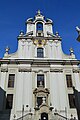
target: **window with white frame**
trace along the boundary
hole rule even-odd
[[[37,74],[37,87],[44,87],[44,74]]]
[[[43,58],[44,56],[44,49],[42,48],[37,48],[37,57],[39,58]]]
[[[67,87],[72,87],[73,86],[72,83],[72,76],[68,74],[67,76],[66,74],[66,77]]]
[[[9,74],[8,83],[8,87],[14,88],[15,75],[16,74]]]

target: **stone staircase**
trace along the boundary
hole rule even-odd
[[[39,119],[35,118],[36,117],[30,114],[28,114],[24,115],[24,116],[17,119],[13,119],[16,120],[37,120]],[[69,119],[63,118],[59,116],[54,115],[48,120],[71,120]]]
[[[24,116],[17,119],[13,119],[16,120],[34,120],[34,116],[31,114],[33,113],[29,113],[25,115]]]
[[[5,111],[0,111],[0,120],[10,120],[10,115],[11,111],[9,110],[3,110]],[[24,116],[17,119],[15,118],[12,120],[38,120],[34,117],[36,116],[31,113],[29,113],[25,115]],[[66,120],[66,117],[63,118],[63,117],[56,115],[53,114],[50,119],[51,120]],[[67,120],[71,120],[69,119],[67,118]]]

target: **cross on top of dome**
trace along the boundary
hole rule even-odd
[[[41,14],[40,10],[39,9],[37,13],[40,14]]]
[[[41,13],[40,9],[39,11],[38,9],[37,14],[40,15]]]
[[[41,11],[39,9],[37,12],[38,17],[39,16],[41,16]]]

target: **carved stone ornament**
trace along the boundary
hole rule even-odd
[[[36,46],[41,47],[45,45],[47,41],[48,40],[37,39],[35,40],[33,40],[33,42]]]
[[[73,73],[79,73],[80,71],[79,69],[73,69]]]
[[[1,67],[1,72],[8,72],[8,68],[6,67],[2,68]]]
[[[50,69],[50,72],[63,72],[63,69]]]
[[[29,64],[21,64],[19,65],[18,66],[18,71],[21,72],[31,72],[31,65]]]
[[[49,43],[52,44],[53,42],[53,40],[49,40]]]
[[[19,67],[18,70],[20,72],[31,72],[31,68],[21,67]]]
[[[41,93],[43,93],[45,96],[45,92],[47,95],[50,94],[49,90],[46,88],[35,88],[33,92],[33,94],[36,94],[34,95]]]

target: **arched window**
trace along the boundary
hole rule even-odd
[[[42,58],[44,57],[44,53],[43,48],[37,48],[37,57]]]
[[[40,22],[38,22],[36,27],[37,31],[43,31],[43,24]]]

